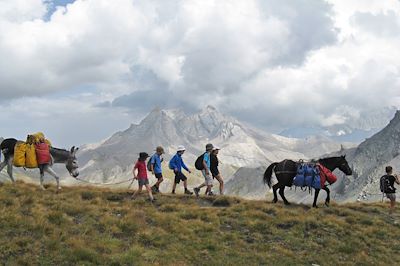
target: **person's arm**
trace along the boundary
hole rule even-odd
[[[395,182],[400,185],[400,181],[398,175],[396,174],[394,175],[395,179]]]
[[[207,166],[207,164],[205,160],[203,160],[203,165],[206,175],[209,175],[209,170]]]
[[[150,167],[151,169],[152,174],[154,175],[154,168],[155,160],[155,156],[152,156],[150,164],[152,166]]]
[[[209,175],[210,174],[210,170],[207,165],[206,160],[204,159],[207,155],[208,157],[208,160],[212,160],[211,159],[209,156],[211,156],[207,153],[205,153],[203,159],[203,165],[206,175]]]
[[[137,179],[136,172],[135,170],[137,169],[137,162],[134,167],[132,172],[133,172],[134,179]]]
[[[191,172],[188,167],[187,167],[183,161],[182,159],[182,166],[187,172],[191,173]]]

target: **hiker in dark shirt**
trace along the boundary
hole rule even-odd
[[[388,181],[388,186],[386,187],[384,192],[389,200],[390,200],[390,207],[389,214],[392,215],[395,209],[396,199],[396,188],[394,187],[394,183],[400,184],[400,182],[398,176],[395,174],[393,174],[393,169],[391,166],[387,166],[385,170],[386,171],[386,175],[383,177],[386,177]]]
[[[221,173],[219,171],[218,166],[219,164],[218,155],[220,148],[216,146],[215,146],[210,156],[210,170],[213,177],[213,178],[217,179],[220,185],[219,187],[220,195],[223,195],[224,183]]]

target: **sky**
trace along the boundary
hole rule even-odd
[[[276,132],[291,127],[314,126],[331,126],[353,124],[383,110],[400,108],[400,0],[279,0],[200,0],[74,0],[0,0],[0,136],[24,139],[28,133],[42,131],[58,146],[78,145],[97,142],[140,121],[153,108],[180,108],[191,113],[210,104],[223,112],[265,130]]]

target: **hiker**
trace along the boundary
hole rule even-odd
[[[212,151],[211,155],[210,156],[210,168],[213,179],[216,178],[220,185],[219,187],[220,195],[223,195],[224,183],[221,173],[219,171],[218,166],[219,164],[218,155],[220,148],[216,146],[215,146]]]
[[[161,164],[163,160],[161,157],[164,152],[164,151],[163,147],[159,146],[156,149],[156,153],[151,157],[150,161],[150,165],[151,171],[155,176],[157,178],[157,182],[152,186],[152,191],[153,193],[157,193],[161,192],[159,190],[160,185],[163,181],[162,168]]]
[[[150,201],[154,203],[155,200],[152,194],[151,188],[149,185],[149,183],[147,175],[146,165],[145,161],[149,156],[148,154],[144,152],[139,152],[139,157],[133,169],[133,173],[134,179],[138,179],[138,188],[132,196],[132,199],[136,199],[137,195],[142,192],[142,187],[145,186],[147,191],[148,191]],[[138,173],[136,175],[136,168]]]
[[[386,196],[390,201],[390,204],[389,215],[392,215],[395,209],[396,197],[396,188],[394,187],[394,183],[400,184],[400,183],[399,179],[397,175],[393,175],[393,168],[390,166],[385,167],[386,175],[382,176],[380,180],[381,186],[381,190]]]
[[[200,193],[201,188],[207,186],[207,188],[205,194],[208,195],[212,196],[213,194],[212,192],[213,180],[211,176],[210,165],[210,155],[214,147],[211,143],[210,143],[206,145],[206,151],[203,156],[203,168],[201,171],[203,176],[205,180],[202,184],[195,188],[194,189],[196,196],[199,196],[199,191]]]
[[[182,172],[182,168],[183,168],[190,174],[191,172],[188,167],[187,167],[183,161],[182,156],[183,155],[185,151],[185,147],[183,146],[178,146],[177,152],[170,161],[169,164],[169,168],[174,171],[175,177],[174,183],[173,185],[172,194],[175,194],[176,185],[180,183],[180,181],[183,181],[184,187],[184,193],[190,195],[194,193],[187,189],[187,178]]]

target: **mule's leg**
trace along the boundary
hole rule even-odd
[[[280,185],[276,184],[272,186],[273,190],[274,198],[272,202],[272,203],[276,203],[278,200],[277,194],[277,190],[279,186]]]
[[[7,172],[12,182],[15,183],[15,181],[13,177],[13,161],[11,158],[7,160]]]
[[[0,163],[0,172],[7,166],[7,162],[5,159],[4,161]]]
[[[4,161],[0,163],[0,173],[7,165],[7,163],[5,159]],[[0,185],[2,183],[0,180]]]
[[[317,205],[317,201],[320,190],[321,189],[315,189],[315,193],[314,198],[313,207],[318,208]]]
[[[325,185],[324,189],[327,193],[327,197],[325,203],[326,206],[329,207],[330,201],[330,191],[328,187],[326,186]]]
[[[285,205],[290,205],[290,204],[287,200],[284,195],[285,186],[284,185],[279,188],[279,193],[284,202]]]
[[[52,168],[48,165],[46,165],[44,169],[44,171],[45,171],[55,178],[57,183],[57,190],[61,190],[61,188],[59,178],[58,176]]]

